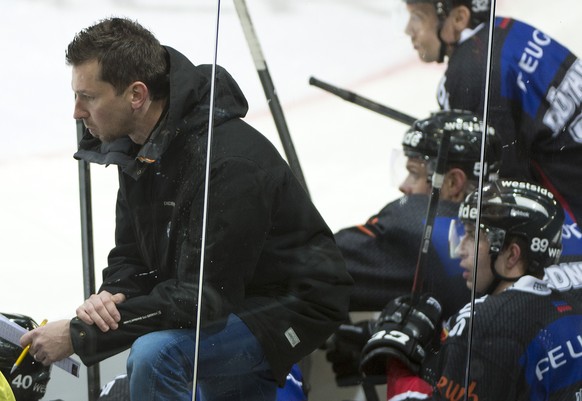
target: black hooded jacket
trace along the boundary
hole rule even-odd
[[[205,235],[202,305],[197,307],[202,238],[211,66],[195,66],[176,50],[167,47],[170,63],[170,92],[167,112],[144,145],[139,147],[126,137],[105,145],[86,132],[75,157],[89,162],[118,165],[119,171],[119,189],[116,210],[115,246],[110,252],[100,291],[126,294],[127,300],[117,306],[122,316],[119,328],[105,333],[75,318],[71,324],[71,335],[75,352],[88,366],[130,347],[133,341],[141,335],[158,330],[195,327],[197,312],[206,330],[219,330],[228,314],[235,313],[244,321],[262,345],[277,380],[281,385],[291,366],[319,346],[347,316],[349,293],[352,283],[329,229],[286,163],[267,139],[240,119],[247,113],[247,103],[237,84],[224,69],[217,67],[206,236]]]

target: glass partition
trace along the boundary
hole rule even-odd
[[[422,53],[422,43],[412,37],[413,20],[402,0],[280,1],[221,2],[216,50],[217,2],[118,0],[89,5],[79,0],[35,2],[5,1],[3,49],[9,57],[2,66],[0,102],[5,112],[0,137],[7,151],[0,165],[3,191],[1,256],[6,277],[0,281],[3,297],[2,313],[24,314],[39,322],[71,319],[86,297],[84,291],[82,230],[91,228],[96,289],[104,284],[101,271],[117,257],[127,261],[153,254],[136,276],[150,280],[175,280],[174,287],[154,288],[168,322],[156,321],[156,328],[194,327],[200,306],[203,341],[223,331],[233,313],[245,323],[231,328],[234,347],[221,349],[227,357],[245,351],[257,358],[262,350],[288,394],[280,392],[278,400],[292,400],[293,381],[283,375],[295,358],[310,400],[385,400],[387,390],[383,373],[364,380],[359,370],[361,350],[368,338],[326,341],[344,316],[349,327],[376,331],[372,324],[392,298],[412,293],[416,265],[426,262],[424,273],[434,278],[423,283],[422,292],[436,296],[449,317],[469,302],[469,306],[449,328],[454,334],[469,333],[467,346],[450,357],[461,376],[429,366],[422,372],[451,400],[474,394],[484,352],[498,352],[485,333],[492,327],[468,318],[474,303],[481,301],[459,266],[474,263],[469,256],[451,259],[449,241],[456,235],[468,243],[466,220],[454,222],[462,195],[438,204],[426,256],[421,246],[432,192],[426,179],[437,166],[424,159],[421,172],[408,163],[422,127],[411,130],[409,120],[426,119],[442,105],[474,110],[483,119],[483,101],[462,106],[442,78],[451,62],[450,53],[441,64]],[[146,198],[162,202],[160,209],[148,207],[147,224],[157,227],[160,238],[145,238],[137,255],[110,253],[124,236],[119,230],[133,218],[116,216],[119,183],[116,165],[90,165],[91,210],[89,227],[81,224],[75,130],[71,67],[64,64],[66,47],[78,31],[113,15],[137,20],[163,43],[179,51],[195,65],[208,64],[201,74],[211,78],[213,58],[232,76],[248,102],[248,111],[227,75],[219,68],[217,86],[200,85],[200,91],[217,96],[195,115],[200,119],[213,108],[214,129],[195,124],[198,133],[177,147],[190,155],[170,171],[142,159],[153,180],[178,183],[168,199],[159,199],[155,188]],[[498,134],[519,131],[503,140],[504,176],[508,182],[534,172],[528,178],[551,189],[566,212],[561,260],[571,264],[549,269],[547,279],[557,289],[568,290],[580,284],[580,233],[573,217],[580,201],[575,195],[581,181],[573,180],[579,136],[575,117],[580,111],[580,69],[565,49],[580,55],[582,45],[576,33],[579,4],[572,0],[560,0],[547,7],[522,0],[497,0],[495,16],[516,18],[537,28],[533,29],[499,18],[494,33],[508,46],[494,45],[492,74],[485,78],[488,62],[486,41],[475,44],[483,58],[457,57],[454,68],[475,70],[480,76],[466,78],[483,84],[471,100],[493,92],[486,123]],[[83,364],[79,379],[54,366],[43,399],[97,400],[97,390],[126,372],[130,341],[89,371]],[[282,124],[286,125],[296,156],[291,169],[301,169],[305,182],[304,190],[273,152],[289,161],[289,141],[281,138]],[[199,384],[216,368],[223,374],[229,366],[212,366],[205,353],[191,371]],[[257,42],[250,44],[236,6],[245,5]],[[185,277],[157,271],[157,262],[187,266]],[[192,306],[191,319],[181,320],[174,316],[181,302]],[[420,196],[403,184],[413,175],[424,185]],[[233,381],[206,384],[226,397]],[[355,282],[349,304],[345,290],[348,284],[343,262]],[[28,380],[18,371],[10,380],[23,391]],[[561,362],[554,352],[554,366],[541,359],[541,377]],[[506,118],[506,110],[528,122],[518,127]],[[549,57],[555,63],[565,60],[569,70],[545,67]],[[143,315],[154,320],[158,309],[148,304]],[[475,240],[493,240],[486,231],[475,230]],[[189,296],[180,298],[181,280],[188,281]],[[208,167],[205,135],[213,136]],[[335,365],[326,358],[345,345],[347,354],[337,351]],[[272,106],[278,99],[283,113],[273,117]],[[511,29],[530,38],[520,41],[507,33]],[[447,175],[439,196],[450,196]],[[552,106],[546,111],[533,99],[548,100]],[[582,381],[577,370],[569,380],[568,385]],[[242,113],[246,125],[228,121]],[[478,174],[473,176],[477,188],[487,180]],[[200,298],[199,293],[199,265],[204,268]],[[536,125],[527,118],[539,121],[543,130],[535,136]],[[505,356],[515,355],[510,341]],[[479,144],[474,145],[480,160],[483,155]],[[177,227],[168,222],[191,222]],[[256,59],[260,48],[264,64]]]

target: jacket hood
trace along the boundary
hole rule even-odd
[[[128,137],[121,138],[111,143],[103,143],[86,131],[79,145],[79,149],[73,157],[100,164],[116,164],[125,167],[130,167],[135,160],[142,163],[153,163],[161,157],[172,141],[180,132],[193,130],[198,133],[204,133],[203,129],[207,129],[209,120],[212,65],[203,65],[195,66],[181,53],[170,47],[164,46],[167,52],[170,68],[169,77],[170,89],[166,111],[158,125],[151,134],[148,140],[139,150],[136,155],[130,151],[135,148]],[[230,119],[244,117],[248,110],[248,103],[237,83],[227,71],[221,66],[216,66],[216,72],[214,92],[215,99],[213,121],[215,126],[219,125]]]

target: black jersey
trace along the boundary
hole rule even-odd
[[[378,214],[371,217],[365,224],[344,229],[335,234],[336,242],[342,253],[348,269],[355,283],[350,300],[350,311],[381,311],[389,301],[399,296],[411,293],[427,211],[429,197],[425,195],[409,195],[396,200],[386,205]],[[443,307],[443,316],[449,317],[463,306],[470,299],[470,293],[463,278],[458,259],[452,259],[449,254],[448,233],[451,220],[457,217],[459,204],[440,200],[431,238],[431,246],[428,252],[428,265],[425,270],[425,278],[422,289],[437,298]]]
[[[582,61],[565,47],[534,27],[514,19],[497,17],[495,21],[493,53],[489,94],[489,122],[497,131],[503,143],[501,177],[535,180],[554,192],[567,212],[571,214],[579,224],[582,219],[582,126]],[[483,25],[474,30],[470,37],[460,43],[448,61],[448,67],[439,86],[437,97],[442,109],[462,109],[483,113],[487,59],[488,29]]]
[[[510,288],[499,294],[482,297],[476,300],[474,308],[474,322],[472,339],[470,373],[467,388],[465,388],[465,379],[470,310],[469,304],[449,320],[445,341],[439,356],[439,372],[432,400],[461,400],[467,390],[468,400],[491,401],[505,401],[579,400],[582,393],[582,294],[578,291],[559,292],[548,289],[545,282],[530,276],[524,276]]]
[[[350,299],[350,311],[381,311],[391,299],[411,293],[423,233],[429,198],[425,195],[409,195],[398,199],[388,204],[377,214],[369,218],[365,224],[342,229],[335,234],[335,238],[345,260],[347,268],[355,283]],[[423,290],[437,298],[443,307],[443,316],[448,317],[457,312],[469,299],[470,293],[462,276],[463,270],[459,265],[459,259],[451,258],[448,240],[448,232],[451,221],[458,216],[458,204],[441,200],[438,206],[428,256],[429,261],[423,286]],[[563,229],[561,262],[582,262],[582,233],[567,215]],[[572,287],[579,283],[582,287],[582,263],[574,263],[558,267],[552,267],[550,276],[556,288]]]

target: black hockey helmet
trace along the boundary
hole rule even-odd
[[[443,12],[448,16],[449,11],[455,7],[465,5],[471,12],[471,18],[472,26],[474,27],[484,22],[488,22],[490,20],[491,0],[436,0],[436,3],[444,3],[444,8]],[[437,5],[437,13],[439,9]]]
[[[433,4],[440,19],[443,21],[452,9],[458,6],[466,6],[471,12],[471,21],[473,26],[476,26],[480,23],[489,21],[490,17],[491,4],[491,0],[404,0],[405,4],[424,3],[429,3]]]
[[[538,277],[545,267],[555,264],[560,257],[562,246],[562,228],[564,221],[564,213],[562,208],[556,200],[552,192],[537,184],[522,181],[506,180],[501,179],[484,185],[481,194],[480,228],[484,230],[490,243],[489,253],[495,256],[502,250],[508,239],[516,237],[522,238],[528,246],[529,252],[525,255],[528,259],[528,272]],[[478,207],[478,189],[467,196],[459,208],[459,219],[465,223],[475,223]]]
[[[0,370],[9,383],[12,390],[17,401],[36,401],[41,399],[45,394],[47,385],[50,379],[51,366],[45,366],[38,362],[29,354],[24,359],[16,371],[12,375],[10,372],[14,364],[22,352],[22,348],[4,339],[0,338]],[[38,324],[30,317],[18,314],[1,313],[7,318],[28,330],[38,327]]]
[[[480,118],[472,112],[459,110],[433,112],[428,118],[415,121],[403,136],[402,146],[406,157],[424,159],[427,163],[428,177],[432,175],[436,166],[436,160],[441,140],[445,131],[449,131],[451,135],[446,166],[447,170],[453,167],[461,168],[472,182],[478,182],[481,171],[481,144],[484,126]],[[500,140],[493,127],[488,127],[486,141],[486,159],[484,177],[486,181],[492,181],[496,179],[500,167],[502,147]]]
[[[448,10],[450,10],[450,4],[451,0],[402,0],[407,4],[413,4],[426,3],[431,4],[435,7],[438,16],[441,21],[445,19],[448,14]]]

